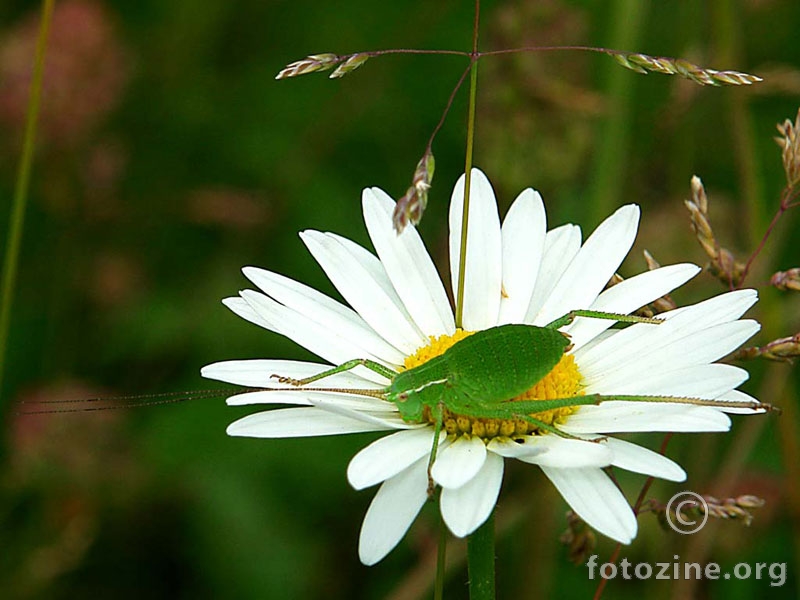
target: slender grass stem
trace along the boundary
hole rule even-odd
[[[17,174],[3,264],[3,272],[0,293],[0,395],[2,392],[12,305],[16,284],[22,235],[24,230],[24,220],[27,204],[40,104],[47,42],[55,0],[42,0],[42,13],[35,53],[29,100],[27,106],[23,145]]]
[[[456,327],[462,327],[464,305],[467,247],[469,219],[469,201],[471,185],[471,173],[473,161],[475,113],[477,90],[477,62],[473,62],[470,77],[470,90],[467,139],[467,147],[465,165],[465,174],[464,197],[462,215],[458,278],[456,302]]]
[[[396,48],[392,49],[374,50],[354,53],[346,56],[351,56],[361,54],[371,57],[377,57],[387,55],[407,54],[426,55],[443,55],[462,56],[469,57],[470,53],[463,51],[442,49],[438,50],[434,50],[410,48]]]
[[[467,75],[472,70],[472,63],[463,72],[451,93],[439,121],[433,131],[426,147],[426,151],[431,151],[435,137],[441,129],[446,119],[453,104],[456,95],[463,83]]]
[[[472,159],[475,146],[475,108],[478,96],[478,59],[480,55],[478,51],[478,32],[480,25],[481,4],[479,0],[475,0],[475,16],[472,27],[472,47],[469,83],[469,107],[467,113],[467,149],[464,161],[464,206],[461,216],[461,246],[458,258],[458,283],[456,291],[456,327],[461,327],[464,316],[464,284],[467,272],[467,231],[469,227],[469,197],[472,180]]]
[[[467,247],[469,217],[469,203],[471,183],[471,172],[473,161],[476,106],[477,94],[477,62],[479,57],[478,46],[479,21],[480,13],[480,0],[476,0],[475,5],[471,59],[470,84],[467,126],[467,140],[465,156],[465,180],[461,230],[458,279],[456,294],[456,312],[455,319],[457,327],[461,327],[463,319]]]
[[[467,142],[465,162],[465,180],[462,216],[456,308],[456,325],[462,327],[463,319],[469,215],[469,204],[474,145],[475,122],[477,91],[479,17],[480,17],[480,0],[475,0],[475,8],[471,60],[470,86],[467,131]],[[467,544],[470,600],[495,600],[495,561],[494,512],[485,523],[468,536]]]

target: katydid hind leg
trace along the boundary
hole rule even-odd
[[[766,412],[774,411],[779,413],[780,409],[770,404],[756,401],[729,401],[714,399],[708,399],[696,397],[657,395],[599,395],[600,402],[616,401],[623,402],[657,403],[680,404],[692,406],[700,406],[716,408],[736,408],[747,409]]]
[[[719,408],[739,408],[763,411],[781,411],[772,405],[755,401],[750,402],[742,401],[729,401],[680,396],[654,395],[635,395],[623,394],[617,395],[591,394],[587,395],[546,400],[518,401],[511,401],[500,404],[498,410],[504,413],[513,409],[514,412],[533,413],[568,407],[576,407],[588,405],[599,405],[605,402],[668,403]],[[487,410],[482,409],[480,416],[490,416]]]

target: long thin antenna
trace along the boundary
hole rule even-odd
[[[202,390],[130,395],[106,397],[97,397],[73,399],[38,400],[22,400],[19,404],[28,405],[73,405],[68,408],[50,408],[18,411],[17,415],[29,415],[82,412],[88,412],[134,408],[172,404],[193,400],[237,396],[243,394],[257,392],[325,392],[349,394],[384,399],[385,389],[361,389],[306,387],[272,388],[263,388],[211,389]]]
[[[21,400],[20,405],[73,405],[69,408],[53,408],[17,411],[19,415],[49,414],[54,413],[86,412],[112,410],[171,404],[192,400],[215,398],[253,391],[253,389],[225,390],[227,389],[219,389],[142,394],[117,396],[68,399],[36,400]]]

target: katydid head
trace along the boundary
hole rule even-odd
[[[423,416],[424,405],[421,396],[417,390],[407,390],[395,394],[391,399],[396,405],[400,414],[404,421],[411,422],[418,422],[422,420]]]

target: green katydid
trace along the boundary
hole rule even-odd
[[[535,425],[538,429],[566,437],[573,437],[530,415],[555,409],[600,403],[606,401],[674,402],[706,406],[769,409],[773,407],[762,403],[730,402],[667,396],[618,395],[606,396],[597,394],[544,400],[513,400],[541,380],[555,367],[570,346],[569,336],[557,330],[580,316],[613,320],[623,322],[660,324],[664,321],[658,319],[586,310],[575,310],[543,327],[519,324],[507,324],[476,332],[456,343],[441,354],[416,367],[398,372],[369,359],[353,359],[304,379],[294,379],[277,375],[271,376],[281,382],[301,387],[329,376],[363,366],[389,379],[391,384],[378,390],[328,388],[328,390],[382,398],[395,404],[403,421],[421,424],[429,414],[435,428],[429,462],[429,471],[435,460],[445,412],[470,418],[523,420]]]

